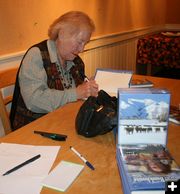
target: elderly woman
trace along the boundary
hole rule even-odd
[[[42,116],[62,106],[67,103],[76,101],[91,96],[97,96],[98,92],[98,86],[94,80],[85,81],[84,64],[78,54],[83,52],[85,46],[89,41],[92,34],[95,28],[93,21],[85,13],[77,11],[71,11],[61,16],[53,22],[48,31],[49,39],[41,42],[28,49],[22,60],[16,82],[10,116],[12,128],[14,130],[25,125]]]

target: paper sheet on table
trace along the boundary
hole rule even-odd
[[[129,88],[129,84],[132,76],[132,72],[130,71],[122,71],[116,70],[102,69],[98,69],[96,70],[95,79],[96,81],[99,86],[99,90],[101,90],[101,89],[105,91],[110,95],[113,96],[117,96],[118,87],[119,88]]]
[[[55,159],[60,148],[60,146],[41,146],[25,145],[15,144],[1,143],[0,146],[0,193],[3,194],[39,194],[42,188],[41,181],[47,176],[50,170]],[[39,154],[42,156],[40,158],[31,163],[26,165],[10,174],[5,176],[1,175],[6,172],[6,171],[36,155]]]
[[[84,166],[79,164],[74,163],[65,161],[61,161],[61,163],[54,169],[53,170],[45,179],[42,184],[47,187],[57,190],[61,191],[65,191],[72,183],[80,173],[83,170]]]

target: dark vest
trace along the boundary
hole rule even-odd
[[[25,54],[22,60],[17,74],[13,98],[10,115],[10,118],[12,130],[18,129],[19,128],[39,118],[46,114],[31,112],[33,111],[28,110],[25,104],[20,91],[19,82],[18,78],[20,67],[21,69],[22,62],[24,58],[29,50],[28,48],[28,50]],[[40,49],[44,67],[47,74],[47,84],[49,88],[54,89],[60,90],[64,90],[57,68],[55,63],[51,63],[49,54],[47,46],[47,40],[44,41],[31,47],[30,49],[33,47],[37,47]],[[83,83],[84,79],[84,64],[80,57],[78,55],[73,61],[75,65],[70,69],[70,73],[75,81],[75,85],[77,86],[82,83]]]

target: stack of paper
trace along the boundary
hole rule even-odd
[[[39,194],[42,188],[42,184],[43,179],[47,176],[50,170],[58,152],[61,146],[40,146],[26,145],[14,144],[0,143],[0,175],[1,173],[0,180],[0,193],[7,194]],[[40,158],[28,164],[9,174],[5,176],[2,176],[3,174],[14,167],[35,156],[39,154],[42,156]]]

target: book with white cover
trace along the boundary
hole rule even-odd
[[[95,76],[95,80],[99,86],[99,90],[101,90],[101,89],[108,93],[109,95],[113,96],[117,96],[117,92],[118,88],[129,88],[130,81],[132,76],[132,72],[133,71],[112,70],[114,69],[97,69],[96,72]]]

